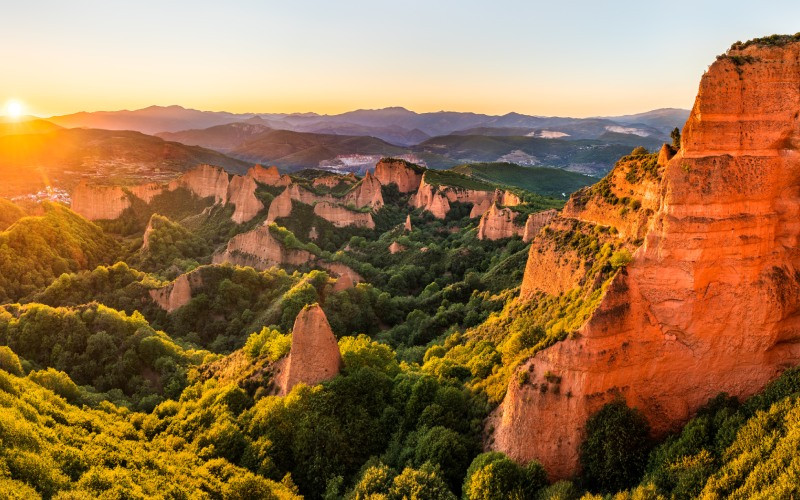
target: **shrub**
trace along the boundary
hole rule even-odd
[[[23,373],[22,367],[18,357],[8,346],[0,346],[0,369],[14,375],[21,376]]]
[[[641,477],[647,462],[651,442],[649,436],[649,426],[639,410],[629,408],[623,401],[618,400],[605,405],[586,422],[586,439],[580,449],[580,459],[586,481],[590,488],[609,493],[633,486]]]

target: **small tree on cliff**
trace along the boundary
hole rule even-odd
[[[607,493],[611,493],[634,486],[640,479],[647,463],[651,442],[649,435],[649,427],[645,418],[638,410],[629,408],[622,399],[607,404],[588,420],[586,426],[586,440],[581,447],[580,459],[587,485],[592,490]]]
[[[671,135],[672,141],[672,146],[677,150],[679,150],[681,146],[681,132],[678,127],[675,127],[671,132],[670,137]]]

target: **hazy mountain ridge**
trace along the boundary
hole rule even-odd
[[[85,112],[52,117],[47,120],[60,126],[98,128],[117,130],[135,130],[150,134],[202,129],[224,124],[257,119],[268,127],[304,132],[321,132],[348,135],[362,135],[366,133],[399,145],[416,144],[423,134],[432,137],[478,127],[498,128],[509,127],[524,127],[532,130],[563,127],[579,131],[581,123],[591,124],[595,127],[636,127],[648,135],[667,137],[669,130],[684,123],[689,111],[680,109],[664,109],[617,117],[596,118],[543,117],[514,113],[498,116],[466,112],[447,111],[418,113],[399,107],[370,110],[362,109],[334,115],[323,115],[314,113],[292,114],[270,113],[240,113],[202,111],[175,106],[164,107],[153,106],[139,110]]]

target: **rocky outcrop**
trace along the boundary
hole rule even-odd
[[[381,208],[384,204],[384,200],[382,195],[381,184],[370,172],[367,172],[363,179],[349,192],[345,195],[343,200],[344,204],[351,204],[358,208],[365,207],[369,207],[376,210]]]
[[[318,266],[329,271],[339,278],[346,277],[350,281],[354,283],[364,282],[364,278],[348,266],[340,262],[319,261]]]
[[[255,194],[257,187],[256,181],[251,176],[234,176],[230,181],[227,194],[227,201],[235,206],[231,219],[238,224],[248,221],[255,217],[264,207],[264,206]]]
[[[553,209],[543,211],[530,214],[527,218],[523,233],[523,242],[527,243],[533,240],[534,237],[538,234],[540,230],[553,220],[554,218],[558,216],[558,211]]]
[[[323,201],[314,204],[314,213],[320,217],[327,220],[337,227],[345,227],[349,226],[362,227],[370,229],[375,229],[375,224],[371,213],[367,212],[357,212],[333,203]]]
[[[131,206],[128,196],[122,188],[117,186],[105,186],[89,185],[85,181],[81,181],[73,191],[71,197],[71,209],[75,212],[89,220],[108,220],[118,218],[125,210]]]
[[[359,181],[352,175],[324,175],[316,178],[312,181],[312,187],[324,187],[330,189],[336,188],[338,186],[343,183],[351,185]]]
[[[428,183],[423,173],[417,192],[410,197],[409,204],[414,207],[430,212],[436,217],[441,219],[445,218],[450,209],[450,204],[456,202],[472,205],[470,218],[480,217],[496,203],[502,206],[516,206],[522,203],[518,196],[510,192],[498,189],[493,191],[486,191],[443,185],[432,185]]]
[[[375,171],[375,176],[382,185],[396,184],[400,193],[409,193],[415,191],[419,188],[422,177],[423,168],[409,163],[403,160],[389,159],[382,159],[376,164]]]
[[[657,158],[657,165],[664,168],[676,153],[675,149],[669,145],[664,143],[659,151]]]
[[[273,222],[279,218],[287,217],[291,214],[292,208],[292,200],[291,193],[288,187],[284,191],[274,198],[270,204],[266,221],[268,223]]]
[[[128,188],[131,194],[148,204],[157,196],[161,194],[166,190],[164,184],[154,183],[145,184],[134,186]]]
[[[173,191],[179,188],[185,188],[200,198],[213,197],[215,203],[225,204],[228,199],[229,176],[222,168],[209,165],[200,165],[177,178],[169,183],[168,190]]]
[[[800,363],[800,152],[800,44],[761,46],[756,43],[719,58],[703,76],[693,110],[683,131],[683,148],[666,164],[661,184],[654,187],[657,208],[632,262],[614,278],[596,310],[576,334],[541,351],[517,369],[528,373],[529,383],[520,384],[513,375],[505,400],[491,418],[495,430],[493,446],[519,460],[538,459],[553,477],[568,477],[578,468],[578,451],[587,417],[616,396],[642,411],[658,436],[677,428],[720,391],[744,398],[759,391],[786,368]],[[527,291],[545,288],[561,264],[553,258],[549,264],[539,257],[539,237],[533,241],[526,274]]]
[[[236,207],[231,217],[233,221],[240,224],[249,221],[259,213],[264,207],[255,194],[257,187],[256,178],[263,167],[257,166],[252,168],[246,176],[229,176],[222,168],[207,165],[201,165],[166,184],[150,183],[131,187],[91,186],[83,182],[76,187],[72,194],[72,209],[92,220],[118,218],[125,209],[131,206],[129,196],[149,204],[156,196],[179,189],[185,189],[199,198],[212,198],[215,204],[232,204]]]
[[[342,362],[336,338],[321,307],[317,304],[313,304],[302,309],[296,318],[292,332],[292,341],[289,355],[278,376],[280,395],[287,395],[296,384],[315,385],[335,377],[341,370]]]
[[[480,218],[477,234],[478,239],[483,240],[497,240],[522,235],[525,229],[524,225],[515,223],[518,214],[509,208],[500,208],[495,202]]]
[[[404,224],[404,231],[407,232],[412,232],[412,226],[410,214],[408,214]]]
[[[571,197],[562,211],[563,216],[596,223],[616,230],[622,238],[639,239],[643,238],[654,213],[658,210],[660,202],[660,193],[659,188],[664,167],[659,167],[656,155],[641,155],[637,156],[627,156],[618,161],[606,177],[596,185],[584,188]]]
[[[202,278],[199,272],[192,272],[181,275],[173,282],[164,287],[157,289],[153,289],[149,291],[151,299],[160,307],[169,313],[174,311],[187,304],[192,299],[192,291],[202,286]]]
[[[407,248],[396,241],[393,241],[388,248],[390,254],[395,254],[406,250]]]
[[[288,176],[282,176],[275,165],[267,168],[257,164],[249,169],[246,175],[259,183],[271,186],[283,186],[288,185],[291,181]]]
[[[312,261],[315,257],[307,250],[287,248],[271,234],[268,226],[262,225],[251,231],[234,236],[223,251],[214,255],[213,260],[215,264],[229,263],[234,265],[249,266],[259,270],[264,270],[274,266],[287,265],[298,266]]]
[[[416,193],[412,195],[409,201],[410,205],[416,208],[420,208],[431,213],[435,217],[441,219],[445,218],[450,209],[450,205],[448,199],[435,187],[425,182],[424,175]]]

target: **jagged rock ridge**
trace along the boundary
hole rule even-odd
[[[642,204],[652,203],[656,212],[644,221],[626,221],[594,207],[572,203],[564,212],[564,217],[585,218],[597,224],[620,224],[630,239],[642,234],[643,243],[628,266],[616,275],[594,313],[576,334],[540,352],[519,367],[533,383],[510,382],[503,404],[493,415],[494,447],[519,460],[539,459],[554,478],[575,474],[585,419],[616,396],[642,411],[657,435],[677,428],[711,398],[721,392],[744,398],[759,391],[786,368],[800,363],[800,152],[800,42],[781,47],[751,45],[720,57],[703,76],[694,108],[683,130],[682,149],[665,165],[662,180],[638,194]],[[559,261],[542,261],[536,238],[531,250],[522,293],[537,290],[559,292],[546,282],[559,270]],[[549,380],[558,380],[559,391],[543,391],[536,386]]]

